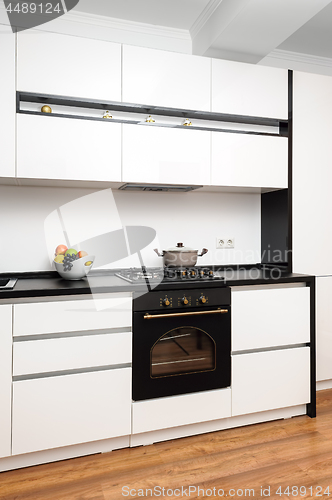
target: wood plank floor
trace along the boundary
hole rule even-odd
[[[156,487],[165,488],[164,493],[160,490],[159,498],[220,498],[222,488],[226,496],[236,498],[324,498],[332,497],[332,389],[317,393],[317,419],[311,419],[305,416],[217,432],[130,449],[126,449],[8,472],[0,473],[0,500],[107,500],[142,497],[142,493],[151,499],[151,492],[144,490]],[[128,490],[121,490],[126,486],[135,491],[125,496]],[[285,493],[280,496],[277,492],[279,485]],[[287,496],[286,486],[290,486],[290,496]],[[325,494],[327,486],[330,490],[330,495]],[[298,492],[291,487],[302,487]],[[260,491],[265,490],[265,497]],[[245,489],[255,490],[250,492]]]

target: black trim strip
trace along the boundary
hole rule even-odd
[[[310,343],[311,347],[310,354],[310,403],[307,404],[307,415],[312,418],[316,418],[316,310],[315,306],[316,302],[316,292],[315,294],[316,284],[315,277],[311,277],[311,282],[306,285],[310,287]]]
[[[293,225],[292,221],[293,207],[293,198],[292,194],[293,178],[293,71],[288,69],[288,272],[292,274],[293,264]]]

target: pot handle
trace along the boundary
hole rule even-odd
[[[161,254],[158,250],[159,249],[154,249],[154,250],[157,254],[159,257],[163,257],[164,255],[164,250]]]
[[[199,257],[202,256],[208,252],[208,249],[204,248],[203,248],[200,254],[198,254]]]

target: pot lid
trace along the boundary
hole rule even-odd
[[[198,252],[198,250],[195,250],[189,247],[186,247],[182,244],[184,243],[177,243],[176,247],[168,248],[170,249],[165,250],[165,252]]]

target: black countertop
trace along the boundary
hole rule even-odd
[[[142,293],[145,288],[147,290],[146,284],[131,284],[120,278],[114,275],[114,271],[92,271],[87,278],[78,281],[65,280],[59,277],[57,273],[27,273],[23,275],[11,275],[11,277],[17,277],[18,281],[12,290],[0,289],[0,299],[10,299],[38,297],[93,294],[98,293],[131,292],[138,291]],[[254,266],[249,268],[228,268],[219,272],[227,279],[225,283],[219,280],[199,281],[190,281],[186,280],[180,283],[175,284],[171,282],[159,284],[154,290],[188,289],[217,287],[224,286],[248,286],[266,284],[276,284],[300,282],[304,282],[309,284],[313,282],[314,276],[282,272],[276,269],[272,270],[262,269]]]

